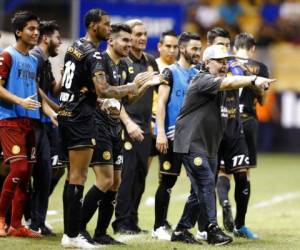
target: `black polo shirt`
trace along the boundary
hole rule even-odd
[[[47,94],[52,94],[52,85],[55,80],[54,75],[53,77],[52,67],[50,62],[47,56],[39,46],[36,46],[29,52],[38,59],[38,83],[40,88]]]
[[[152,112],[152,108],[153,92],[154,88],[152,87],[147,89],[143,96],[138,99],[139,100],[132,104],[124,103],[125,108],[127,112],[133,121],[137,123],[146,134],[151,132],[150,127]],[[139,73],[149,71],[155,71],[159,72],[158,66],[153,56],[147,53],[143,53],[142,57],[139,59],[135,57],[131,52],[128,58],[124,59],[127,65],[128,70],[128,78],[129,82],[133,82],[135,76]]]
[[[176,123],[174,145],[174,152],[180,153],[201,152],[205,154],[209,157],[216,157],[226,124],[228,116],[227,108],[225,107],[226,93],[219,91],[222,78],[214,76],[206,72],[201,72],[193,79],[189,86],[185,96],[183,105]]]

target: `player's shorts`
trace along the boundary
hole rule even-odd
[[[176,176],[180,175],[182,164],[182,155],[177,153],[174,153],[173,150],[173,141],[170,141],[169,139],[168,143],[169,147],[168,148],[167,154],[159,154],[160,172],[162,174],[172,175],[176,175]]]
[[[61,142],[59,135],[59,131],[57,127],[54,127],[51,123],[51,127],[49,132],[48,133],[50,145],[50,150],[51,162],[52,168],[56,169],[59,168],[65,167],[65,165],[60,161],[59,157],[60,153],[59,150]]]
[[[239,136],[241,137],[236,138],[232,138],[224,137],[221,142],[218,153],[218,159],[220,168],[222,169],[224,168],[226,173],[230,174],[235,172],[241,169],[248,168],[249,168],[249,160],[248,151],[244,135]]]
[[[96,165],[113,165],[115,170],[121,170],[123,163],[123,158],[122,149],[123,143],[121,137],[121,130],[122,130],[121,126],[113,126],[108,123],[102,121],[96,122],[97,130],[96,145],[90,166],[94,167]]]
[[[257,161],[257,139],[258,121],[254,118],[250,118],[248,119],[243,121],[243,123],[245,138],[248,149],[249,157],[249,167],[256,167]]]
[[[68,155],[68,150],[74,150],[82,148],[94,148],[96,144],[96,126],[93,117],[90,119],[83,122],[70,123],[72,122],[64,123],[59,123],[59,134],[61,142],[60,145],[60,155],[59,157],[61,162],[69,162]]]
[[[20,159],[27,159],[31,163],[35,162],[35,138],[34,134],[35,120],[28,118],[14,118],[12,119],[0,120],[0,137],[1,145],[3,152],[4,163],[11,160]]]

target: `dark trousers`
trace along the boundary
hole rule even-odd
[[[142,195],[144,191],[146,178],[148,171],[148,159],[150,155],[151,151],[151,134],[145,134],[143,142],[133,142],[129,139],[128,135],[125,136],[124,145],[123,155],[124,159],[122,170],[121,179],[121,183],[118,191],[117,198],[117,202],[115,212],[116,219],[114,223],[113,222],[114,227],[118,227],[127,226],[129,227],[133,224],[138,225],[138,210]],[[127,146],[129,145],[133,147]]]
[[[188,229],[194,226],[197,220],[200,228],[204,228],[211,224],[217,224],[216,211],[215,181],[215,179],[217,168],[217,158],[207,158],[204,154],[194,153],[191,153],[183,155],[183,162],[188,175],[191,182],[191,191],[187,201],[185,205],[183,213],[177,227],[178,230],[183,229]],[[199,166],[200,161],[201,165]]]
[[[34,166],[32,175],[33,177],[33,185],[31,197],[31,215],[32,225],[39,227],[44,225],[47,211],[48,207],[48,203],[52,173],[52,168],[50,150],[50,142],[52,137],[53,129],[51,123],[40,123],[36,130],[36,157],[37,161],[35,166]]]

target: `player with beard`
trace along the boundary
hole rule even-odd
[[[86,234],[89,237],[86,227],[98,206],[98,219],[93,241],[99,244],[116,245],[123,244],[107,234],[107,229],[113,214],[116,194],[121,181],[121,171],[123,161],[121,131],[122,129],[119,117],[120,112],[122,108],[122,99],[99,99],[100,104],[96,111],[96,121],[97,129],[96,146],[91,163],[96,177],[95,185],[88,191],[83,203],[82,210],[82,227],[81,225],[82,234]],[[121,59],[129,55],[131,44],[131,28],[125,24],[115,24],[111,26],[111,35],[108,44],[107,50],[102,54],[101,59],[102,69],[105,74],[107,83],[113,86],[120,86],[128,83],[128,74],[126,64]],[[145,88],[152,86],[153,82],[149,81],[142,86]],[[150,76],[154,73],[146,73]]]
[[[227,99],[227,90],[236,89],[247,86],[254,85],[262,89],[266,88],[275,80],[254,76],[226,76],[227,72],[227,59],[229,56],[225,47],[221,45],[212,45],[205,50],[203,54],[203,58],[205,70],[198,74],[192,81],[189,86],[179,115],[177,119],[175,129],[174,152],[181,153],[183,162],[192,185],[192,192],[188,200],[197,200],[203,225],[207,232],[207,239],[209,244],[218,245],[223,245],[231,242],[232,238],[223,233],[221,229],[218,227],[216,215],[215,186],[215,179],[217,168],[217,158],[219,147],[228,119],[228,110],[231,106]],[[171,241],[180,241],[188,243],[198,243],[188,231],[184,224],[179,223],[172,235]]]
[[[33,232],[22,225],[22,219],[25,203],[28,197],[27,193],[30,175],[30,170],[29,161],[34,159],[34,127],[35,123],[40,117],[40,113],[39,109],[41,105],[37,98],[38,89],[36,80],[38,64],[37,59],[28,53],[37,43],[39,35],[39,19],[31,13],[26,11],[16,12],[12,20],[12,24],[16,40],[16,44],[5,49],[1,54],[0,59],[0,96],[1,100],[0,107],[0,135],[2,148],[5,162],[9,162],[10,168],[9,173],[5,180],[1,194],[0,203],[0,236],[35,237],[42,237],[39,233]],[[10,207],[12,203],[12,208],[11,223],[8,232],[5,229],[5,216],[6,212]],[[51,109],[46,112],[46,106],[44,98],[42,98],[43,110],[54,119],[55,113]]]
[[[107,13],[100,9],[91,9],[86,14],[84,19],[85,25],[87,31],[85,37],[77,40],[69,47],[66,53],[60,98],[60,106],[58,114],[59,131],[62,143],[62,155],[66,161],[69,160],[69,169],[63,193],[64,215],[64,234],[61,241],[62,247],[89,248],[96,248],[84,236],[80,234],[81,212],[83,191],[88,169],[96,143],[96,126],[94,117],[97,104],[97,97],[112,98],[121,98],[129,94],[136,94],[139,90],[139,88],[149,77],[142,74],[138,76],[133,83],[120,86],[113,86],[108,84],[101,60],[102,58],[101,53],[97,49],[101,41],[108,39],[111,31],[110,23],[110,19]]]
[[[51,145],[57,141],[57,134],[56,129],[54,129],[50,119],[42,113],[40,120],[37,124],[35,133],[36,141],[36,154],[37,162],[34,167],[32,175],[33,177],[33,185],[31,197],[31,220],[30,229],[34,231],[40,231],[44,235],[53,235],[52,231],[45,225],[46,216],[48,205],[49,195],[52,176]],[[58,55],[58,49],[61,44],[61,40],[58,26],[55,21],[42,21],[39,28],[40,32],[39,40],[38,44],[39,45],[29,52],[38,59],[38,78],[39,86],[48,97],[53,96],[59,84],[56,82],[52,72],[52,68],[48,57],[54,57]]]
[[[160,167],[160,183],[155,196],[155,218],[154,229],[152,233],[152,237],[162,240],[170,240],[171,237],[165,226],[165,224],[170,198],[171,191],[177,180],[178,175],[180,174],[182,162],[180,155],[173,152],[173,144],[175,127],[175,123],[181,107],[185,93],[187,89],[189,82],[199,71],[192,66],[199,62],[201,53],[201,43],[200,38],[197,34],[184,32],[179,37],[178,43],[180,56],[178,62],[171,65],[163,71],[164,79],[167,84],[165,85],[160,85],[158,93],[158,106],[156,124],[157,125],[156,132],[157,136],[156,143],[157,149],[160,153],[159,157]]]

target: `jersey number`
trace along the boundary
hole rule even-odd
[[[249,157],[247,157],[244,155],[237,155],[232,158],[233,162],[233,167],[237,166],[241,166],[245,164],[249,164]]]
[[[63,77],[62,81],[62,85],[67,89],[70,89],[71,87],[72,81],[74,76],[75,68],[75,63],[71,61],[69,61],[65,63],[65,68]]]

